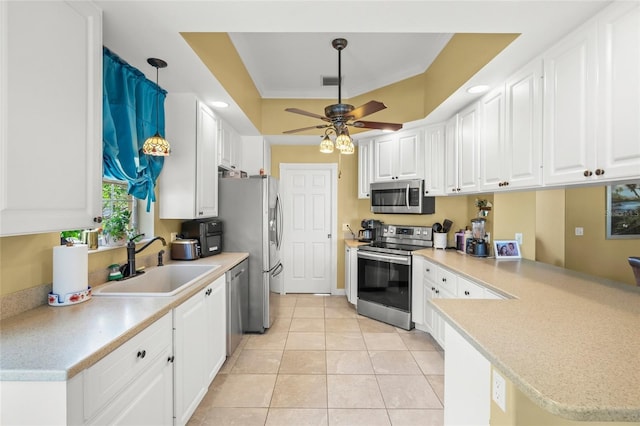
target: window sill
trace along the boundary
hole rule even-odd
[[[126,249],[126,244],[119,246],[99,246],[98,249],[92,250],[88,250],[89,255],[90,254],[109,251],[124,248]],[[152,240],[151,238],[145,238],[135,243],[138,244],[142,244]]]

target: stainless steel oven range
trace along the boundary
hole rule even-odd
[[[381,234],[372,244],[358,246],[358,293],[357,310],[359,314],[408,330],[413,328],[414,324],[411,320],[412,258],[411,251],[427,248],[433,246],[431,227],[427,227],[392,225],[383,225]]]

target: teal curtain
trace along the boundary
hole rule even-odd
[[[154,188],[164,163],[164,157],[146,155],[142,153],[143,142],[158,131],[164,136],[164,102],[167,92],[146,78],[144,74],[124,61],[108,49],[103,46],[103,177],[128,182],[128,193],[136,198],[147,201],[147,212],[155,198]]]

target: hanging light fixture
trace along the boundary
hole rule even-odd
[[[168,156],[170,153],[170,143],[159,134],[159,104],[160,88],[158,84],[158,69],[167,67],[167,63],[161,59],[153,58],[148,58],[147,61],[150,65],[156,68],[156,84],[157,88],[156,107],[156,127],[157,125],[156,133],[151,137],[145,140],[142,150],[144,154],[156,156]]]

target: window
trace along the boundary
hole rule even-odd
[[[127,193],[127,183],[122,181],[104,179],[102,187],[102,212],[103,220],[110,218],[115,211],[131,211],[130,227],[135,231],[139,230],[138,223],[138,209],[134,197]]]

